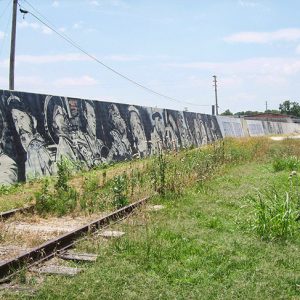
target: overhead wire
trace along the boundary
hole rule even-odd
[[[2,12],[1,16],[0,14],[0,19],[2,19],[2,18],[6,12],[6,11],[9,6],[10,3],[11,5],[12,1],[13,0],[8,0],[8,2],[6,6]]]
[[[4,31],[4,34],[0,49],[0,59],[2,55],[4,50],[7,38],[8,27],[11,20],[11,15],[9,15]],[[12,0],[9,0],[6,7],[5,8],[3,12],[0,17],[1,20],[2,18],[6,12],[7,9],[12,2]]]
[[[154,90],[153,89],[146,86],[123,74],[116,70],[89,53],[79,45],[66,35],[61,33],[54,27],[57,27],[53,25],[40,13],[26,0],[23,1],[27,3],[31,7],[43,18],[47,20],[47,22],[44,21],[39,17],[33,13],[27,10],[25,12],[31,15],[37,20],[49,29],[55,33],[68,43],[74,47],[78,50],[83,53],[96,62],[115,74],[133,84],[151,93],[177,103],[195,106],[210,106],[212,105],[197,104],[177,99],[161,93]],[[23,10],[25,10],[25,8],[19,3],[18,2],[19,7]]]

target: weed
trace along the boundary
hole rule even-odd
[[[299,227],[299,223],[297,221],[298,212],[296,209],[296,205],[292,197],[291,193],[287,192],[278,191],[274,188],[269,188],[262,192],[259,192],[256,197],[250,197],[254,204],[255,214],[255,220],[253,225],[253,229],[259,234],[262,239],[269,240],[280,239],[285,240],[291,237],[293,237],[296,231]]]
[[[106,183],[107,178],[107,174],[106,170],[103,170],[102,176],[103,180],[102,185],[104,186]]]
[[[57,181],[54,186],[54,190],[52,192],[50,189],[48,180],[45,181],[40,192],[35,193],[36,203],[36,209],[38,213],[42,214],[46,214],[51,212],[55,213],[60,216],[71,212],[75,210],[77,203],[78,196],[78,192],[67,184],[70,177],[71,172],[69,167],[69,163],[67,159],[63,159],[57,163],[58,169],[58,177]]]
[[[294,156],[285,156],[283,157],[275,157],[272,164],[274,171],[277,172],[285,170],[291,170],[289,171],[296,170],[300,170],[300,161],[298,157]]]
[[[83,192],[81,196],[79,201],[81,209],[86,210],[88,210],[90,213],[94,211],[97,205],[97,201],[99,196],[99,181],[98,177],[94,174],[90,174],[92,175],[86,175],[84,181],[83,188]]]
[[[113,183],[112,190],[114,197],[113,203],[115,207],[120,208],[125,206],[129,203],[127,195],[127,183],[128,179],[126,174],[122,174],[124,175],[119,175],[114,178]]]
[[[68,181],[70,177],[71,173],[70,165],[70,161],[64,158],[62,158],[58,163],[57,161],[57,166],[58,170],[57,175],[58,175],[58,179],[55,185],[55,188],[65,190],[69,189],[68,188]]]
[[[3,195],[8,195],[14,193],[19,190],[19,188],[23,185],[20,183],[16,183],[12,185],[0,185],[0,196]]]

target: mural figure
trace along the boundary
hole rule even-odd
[[[193,144],[199,146],[223,137],[216,117],[202,114],[169,110],[99,102],[74,98],[65,98],[57,96],[47,96],[25,93],[16,93],[17,96],[13,96],[11,91],[3,91],[3,102],[0,107],[0,183],[11,183],[32,175],[37,176],[54,174],[57,162],[63,157],[82,163],[86,167],[90,168],[100,163],[131,158],[135,153],[141,157],[157,153],[164,148],[176,150],[180,147],[188,147]],[[258,134],[263,131],[262,122],[248,123],[246,127]],[[266,123],[265,127],[270,131],[276,131],[284,127]],[[236,124],[230,126],[230,130],[237,134]],[[13,146],[12,140],[16,142]]]
[[[172,114],[166,110],[166,119],[165,135],[165,139],[166,147],[171,150],[177,150],[179,147],[179,141],[178,137],[179,133],[178,128],[176,124],[176,122]]]
[[[52,140],[56,145],[56,149],[55,160],[56,162],[60,160],[64,157],[74,161],[79,159],[79,154],[76,146],[74,133],[72,132],[72,128],[69,117],[67,113],[66,105],[62,98],[60,97],[47,96],[44,103],[45,125],[46,131],[48,132]]]
[[[204,123],[207,130],[208,140],[208,142],[212,142],[222,138],[222,136],[220,128],[218,123],[216,117],[215,117],[208,115],[202,115],[206,117],[205,118]]]
[[[152,141],[151,154],[158,154],[160,150],[164,149],[165,147],[165,137],[164,135],[165,131],[165,127],[163,121],[162,114],[158,110],[153,113],[152,114],[152,122],[151,141]]]
[[[140,114],[137,108],[131,105],[128,108],[129,115],[129,119],[132,135],[134,144],[134,148],[137,153],[142,157],[148,155],[148,145],[144,128]]]
[[[177,112],[177,122],[178,126],[177,127],[179,131],[179,134],[181,142],[181,147],[186,148],[192,145],[191,136],[187,125],[185,119],[184,113],[182,112]]]
[[[6,184],[11,184],[15,183],[18,179],[18,168],[16,163],[4,152],[3,139],[4,125],[4,121],[1,109],[0,111],[0,185]]]
[[[94,102],[89,100],[84,100],[86,101],[82,101],[82,110],[84,122],[85,125],[82,132],[77,136],[77,141],[78,149],[84,160],[89,168],[90,168],[99,164],[106,161],[109,154],[109,149],[104,145],[103,141],[97,138],[96,129],[97,129],[96,122],[96,118]]]
[[[205,145],[207,144],[208,140],[207,132],[203,121],[202,120],[199,114],[196,114],[196,116],[194,120],[195,134],[195,136],[196,142],[198,146]]]
[[[41,135],[37,131],[37,121],[35,117],[27,110],[23,102],[19,97],[12,95],[7,99],[7,103],[11,114],[15,129],[19,136],[20,141],[24,150],[26,154],[25,170],[27,178],[32,176],[35,177],[50,175],[53,173],[52,166],[52,162],[50,154],[45,145],[45,142]]]
[[[109,131],[112,138],[113,138],[112,147],[110,151],[110,155],[111,159],[119,159],[117,160],[130,158],[132,153],[131,146],[127,136],[126,125],[125,121],[124,120],[121,116],[120,112],[116,104],[110,104],[108,109],[109,121],[113,129]]]

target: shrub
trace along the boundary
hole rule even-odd
[[[57,163],[58,171],[58,178],[54,186],[54,190],[50,189],[48,180],[45,181],[40,192],[35,193],[36,203],[36,208],[37,212],[41,214],[54,213],[60,216],[74,211],[77,205],[78,195],[77,191],[68,185],[68,181],[71,173],[68,160],[62,159]]]
[[[275,188],[267,189],[263,192],[259,192],[256,196],[249,198],[253,201],[255,213],[254,225],[252,223],[252,228],[257,232],[262,239],[268,240],[281,239],[285,240],[293,236],[299,227],[299,223],[297,221],[298,213],[297,208],[297,204],[291,192],[282,191],[278,191]]]

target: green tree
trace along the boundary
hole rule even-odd
[[[252,116],[263,113],[264,112],[254,111],[240,111],[242,112],[238,112],[233,115],[242,116]]]
[[[296,116],[300,117],[300,106],[298,102],[293,102],[289,100],[285,100],[282,104],[279,105],[279,109],[282,114],[284,114]]]
[[[222,113],[220,114],[223,116],[230,116],[234,114],[228,109],[226,110]]]

